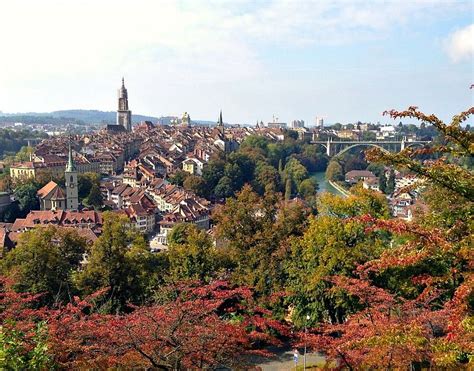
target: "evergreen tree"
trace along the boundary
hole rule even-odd
[[[285,186],[285,198],[286,200],[290,200],[292,196],[292,182],[290,178],[287,178]]]
[[[395,173],[393,169],[391,169],[386,185],[386,194],[391,194],[394,192],[395,188]]]
[[[382,172],[379,177],[379,188],[382,193],[386,194],[387,184],[387,179],[385,173],[386,172]]]

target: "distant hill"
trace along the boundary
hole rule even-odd
[[[41,124],[46,124],[59,125],[68,122],[81,125],[100,124],[114,124],[116,121],[116,111],[83,110],[79,109],[77,110],[62,110],[44,113],[35,112],[19,113],[6,113],[0,112],[0,123],[9,123],[22,122],[26,124],[32,124],[36,123]],[[169,124],[171,120],[177,117],[169,116],[157,117],[135,114],[132,113],[132,122],[135,123],[141,121],[150,121],[154,123],[159,123],[165,125]],[[202,125],[212,125],[216,122],[203,120],[193,120],[193,122]]]

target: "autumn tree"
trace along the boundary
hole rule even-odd
[[[394,234],[391,248],[387,247],[379,257],[358,266],[351,278],[338,275],[326,278],[333,286],[330,292],[341,291],[355,300],[358,306],[344,316],[344,321],[335,325],[325,324],[311,331],[309,341],[315,348],[324,350],[330,359],[337,360],[347,368],[411,368],[416,367],[469,368],[473,361],[474,347],[473,327],[474,297],[472,212],[474,204],[474,176],[471,168],[458,166],[459,159],[473,156],[474,133],[465,130],[460,126],[474,112],[473,108],[454,116],[450,124],[446,124],[434,115],[426,115],[413,106],[403,112],[394,111],[387,112],[393,119],[408,118],[415,119],[437,128],[443,138],[443,142],[424,148],[407,148],[398,154],[391,154],[375,149],[369,150],[368,159],[381,161],[402,171],[409,170],[425,180],[425,190],[422,195],[429,208],[411,223],[398,220],[384,220],[371,216],[358,217],[368,232],[388,232]],[[431,154],[432,160],[425,160],[427,154]]]
[[[68,305],[49,308],[30,309],[39,297],[27,294],[21,296],[12,291],[5,285],[1,285],[0,306],[0,319],[4,325],[0,340],[0,348],[7,357],[0,358],[0,365],[15,368],[63,368],[67,369],[148,368],[167,370],[194,369],[209,369],[219,367],[238,367],[247,366],[251,355],[270,356],[269,352],[261,348],[270,345],[281,345],[274,334],[289,335],[288,330],[285,326],[270,318],[271,313],[256,306],[251,290],[232,286],[221,280],[205,286],[191,283],[169,286],[160,290],[160,301],[144,306],[132,307],[130,313],[116,314],[103,314],[100,307],[100,297],[109,294],[106,289],[84,298],[74,297]]]

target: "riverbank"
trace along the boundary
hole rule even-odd
[[[338,191],[341,195],[345,197],[349,197],[350,193],[349,191],[348,191],[338,184],[330,180],[328,180],[328,183],[333,187],[338,190]]]
[[[348,196],[348,192],[340,186],[331,181],[329,181],[326,177],[326,176],[325,172],[316,172],[311,174],[311,177],[317,181],[319,187],[318,192],[319,193],[328,192],[332,194],[338,195],[346,197]]]

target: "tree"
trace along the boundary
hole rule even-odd
[[[249,135],[251,136],[246,137],[242,143],[240,148],[244,150],[249,149],[258,149],[262,151],[262,153],[266,153],[267,149],[268,141],[268,139],[262,136],[253,135]]]
[[[395,188],[395,173],[393,169],[391,169],[386,184],[386,191],[385,189],[386,194],[391,194],[394,192]]]
[[[385,174],[386,173],[381,173],[381,175],[379,177],[379,188],[382,193],[387,194],[388,194],[387,189],[387,178]]]
[[[87,197],[91,191],[91,189],[94,184],[99,188],[100,188],[100,175],[95,173],[87,172],[88,173],[80,174],[78,176],[78,194],[80,199],[83,199]]]
[[[338,181],[344,180],[344,176],[342,166],[335,160],[331,160],[326,170],[326,176],[329,180]]]
[[[204,168],[202,174],[203,179],[206,181],[207,186],[209,190],[213,190],[218,185],[219,181],[224,175],[225,161],[221,159],[211,159],[208,163]]]
[[[13,183],[11,178],[9,174],[7,173],[3,174],[0,174],[0,192],[10,192],[12,189]]]
[[[183,170],[177,170],[171,178],[170,176],[170,183],[175,184],[173,185],[183,186],[184,182],[188,176],[190,176],[191,175],[187,172]]]
[[[133,307],[130,313],[116,314],[103,314],[98,304],[104,300],[98,300],[108,292],[103,291],[82,299],[74,297],[68,305],[55,308],[31,309],[38,297],[32,296],[18,296],[3,285],[0,297],[0,306],[3,310],[0,315],[7,339],[20,332],[27,333],[20,340],[22,349],[14,348],[15,344],[2,342],[9,356],[5,360],[10,363],[19,358],[29,363],[13,364],[21,368],[27,365],[35,366],[39,369],[45,368],[84,369],[113,368],[142,369],[147,368],[168,370],[195,369],[213,369],[219,367],[240,367],[247,364],[250,355],[269,356],[269,352],[256,347],[281,344],[273,334],[289,335],[288,329],[269,317],[271,313],[256,306],[250,289],[234,287],[223,281],[215,281],[211,285],[179,284],[162,288],[159,293],[160,301],[146,306]],[[37,318],[48,324],[40,338],[35,336]],[[24,355],[32,355],[28,360]]]
[[[216,253],[212,241],[206,231],[200,230],[193,224],[185,224],[183,225],[178,225],[171,231],[171,235],[169,241],[169,248],[168,252],[170,265],[170,275],[176,281],[189,279],[204,282],[208,282],[216,270]]]
[[[455,153],[457,159],[474,155],[473,146],[474,134],[462,129],[461,125],[474,111],[474,107],[455,116],[450,124],[446,124],[434,115],[426,115],[413,106],[404,112],[392,111],[388,112],[392,118],[414,118],[436,127],[445,138],[443,145],[434,145],[430,148],[414,149],[408,148],[400,153],[390,154],[373,148],[367,155],[370,160],[382,161],[401,170],[407,169],[427,179],[427,193],[425,199],[429,207],[425,214],[410,223],[399,220],[384,220],[370,216],[358,217],[368,231],[393,233],[392,246],[384,251],[380,257],[359,265],[353,278],[335,276],[326,278],[329,282],[357,302],[358,306],[344,316],[343,321],[336,325],[326,324],[310,331],[312,335],[308,339],[312,346],[324,350],[329,358],[341,360],[347,368],[361,367],[368,368],[469,368],[472,362],[473,347],[472,322],[474,286],[472,270],[473,260],[472,210],[474,201],[474,176],[471,169],[461,167],[452,159],[451,154]],[[430,153],[436,160],[427,162],[419,158]]]
[[[319,196],[318,201],[318,210],[320,214],[334,216],[343,219],[364,215],[371,215],[382,219],[386,219],[390,217],[390,213],[387,200],[383,195],[369,190],[367,190],[360,186],[355,186],[352,190],[351,195],[345,198],[326,192]]]
[[[225,205],[218,206],[213,215],[216,226],[216,237],[225,242],[222,250],[230,260],[231,280],[237,284],[253,287],[259,295],[269,294],[274,290],[283,290],[285,277],[282,271],[283,262],[286,257],[285,246],[290,236],[298,235],[305,228],[307,217],[311,210],[301,202],[282,202],[280,195],[267,191],[262,198],[251,189],[250,185],[245,185],[237,195],[236,199],[228,199]]]
[[[201,197],[204,197],[207,193],[208,189],[207,191],[206,183],[202,177],[194,175],[189,175],[185,180],[183,184],[184,188],[195,193],[197,195]]]
[[[93,183],[87,198],[86,200],[86,204],[89,205],[93,206],[97,208],[103,205],[103,200],[101,191],[98,185],[94,183]]]
[[[299,194],[305,199],[309,199],[314,196],[316,195],[318,189],[318,185],[317,181],[313,178],[309,178],[304,180],[300,183],[298,190]]]
[[[379,256],[388,240],[386,235],[367,231],[364,224],[354,218],[367,214],[380,215],[381,210],[379,206],[374,207],[374,201],[368,194],[354,195],[344,198],[326,193],[319,197],[318,216],[310,218],[308,227],[305,231],[303,236],[292,241],[289,255],[285,262],[285,271],[288,277],[286,289],[290,293],[287,298],[287,304],[293,308],[292,313],[293,320],[297,326],[303,326],[307,314],[311,319],[311,323],[324,322],[336,323],[343,321],[345,314],[353,309],[356,304],[351,298],[342,293],[329,290],[332,286],[324,279],[328,276],[336,274],[352,277],[354,269],[361,264]],[[385,206],[383,214],[388,217],[388,210]]]
[[[291,179],[291,180],[296,187],[298,187],[301,182],[308,177],[308,172],[306,168],[295,158],[291,158],[286,164],[284,170],[285,175],[287,179]]]
[[[285,186],[285,200],[290,200],[292,197],[292,182],[290,178],[289,177],[286,181]]]
[[[253,180],[254,176],[255,163],[251,157],[243,153],[238,152],[234,152],[229,155],[228,159],[231,164],[238,166],[239,170],[242,184],[247,183]],[[226,173],[224,174],[228,176],[233,179],[233,177]]]
[[[229,177],[225,176],[224,175],[219,181],[217,185],[214,190],[214,192],[216,197],[221,199],[229,197],[233,195],[234,193],[234,186],[232,181]]]
[[[10,278],[14,283],[14,288],[19,292],[44,293],[42,299],[43,303],[51,303],[57,300],[66,300],[74,291],[71,278],[73,273],[78,269],[86,247],[86,241],[73,230],[51,226],[47,227],[39,227],[31,231],[25,232],[21,235],[18,246],[6,254],[1,266],[2,273]]]
[[[22,215],[25,216],[32,210],[36,210],[39,209],[39,202],[37,196],[37,192],[39,188],[38,184],[34,181],[30,180],[20,185],[15,189],[14,193],[15,197],[18,201],[20,209]]]
[[[258,194],[263,194],[266,189],[270,189],[274,191],[280,191],[281,187],[280,173],[272,166],[263,161],[259,161],[255,169],[255,179],[253,184],[255,189],[260,193]]]
[[[110,298],[107,304],[111,310],[124,310],[127,302],[138,303],[142,300],[146,290],[149,277],[152,273],[147,270],[151,255],[142,236],[129,226],[128,219],[106,211],[103,215],[104,220],[102,233],[88,252],[87,262],[82,270],[75,275],[75,282],[77,286],[84,294],[88,295],[105,288],[110,288]]]

